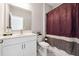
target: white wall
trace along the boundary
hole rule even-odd
[[[22,8],[27,10],[31,10],[31,8],[30,3],[9,3],[12,5]]]
[[[0,4],[0,35],[2,35],[4,31],[4,4]]]
[[[43,30],[43,4],[41,3],[33,3],[31,4],[32,14],[32,31],[35,32],[41,32],[42,34]]]
[[[32,16],[32,31],[35,32],[41,32],[43,35],[44,37],[46,33],[46,15],[45,17],[46,13],[47,13],[53,9],[54,8],[48,5],[49,4],[37,3],[33,3],[31,4]]]
[[[53,9],[61,5],[62,4],[64,3],[45,3],[47,4],[52,7],[53,7]]]
[[[43,4],[43,22],[42,20],[43,24],[42,27],[43,25],[43,35],[45,38],[46,32],[46,13],[47,13],[53,9],[53,7],[52,7],[47,4]]]
[[[48,5],[48,4],[45,3],[45,13],[47,13],[53,9],[53,7]]]

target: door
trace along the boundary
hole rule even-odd
[[[18,44],[15,44],[11,45],[3,46],[3,54],[1,55],[6,56],[22,56],[23,55],[22,48],[23,50],[22,46],[22,43]]]
[[[36,56],[37,51],[36,50],[36,40],[32,40],[34,41],[30,40],[25,42],[24,43],[23,55],[26,56]]]

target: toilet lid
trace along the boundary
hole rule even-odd
[[[39,42],[39,45],[43,47],[48,47],[50,45],[48,43],[44,42]]]

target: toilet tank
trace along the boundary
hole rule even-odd
[[[43,36],[42,35],[38,35],[37,37],[37,41],[40,42],[43,40]]]

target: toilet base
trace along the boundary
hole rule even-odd
[[[49,46],[49,44],[45,42],[39,42],[38,45],[38,53],[42,56],[47,56],[47,50]]]

